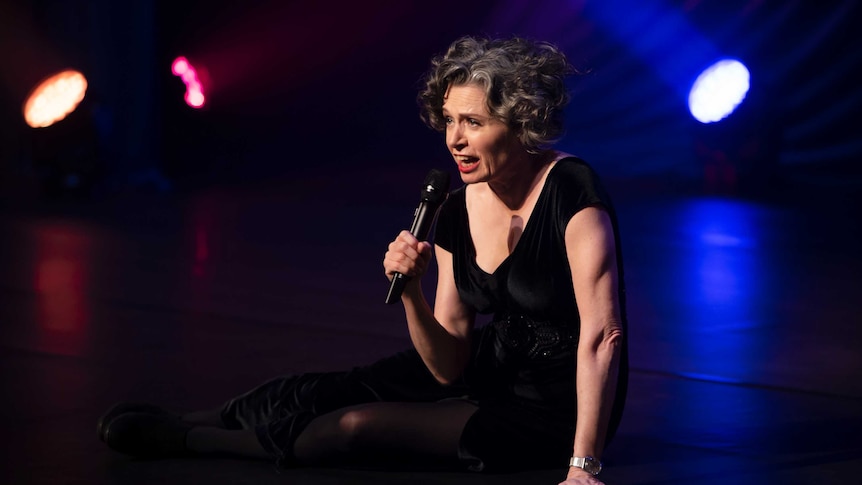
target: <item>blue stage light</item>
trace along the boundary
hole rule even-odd
[[[750,83],[750,72],[741,62],[731,59],[723,59],[710,66],[697,77],[689,93],[689,108],[693,117],[703,123],[710,123],[719,121],[729,116],[744,99],[749,89]]]

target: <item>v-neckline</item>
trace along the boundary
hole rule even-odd
[[[510,262],[513,256],[518,249],[533,225],[534,216],[538,207],[545,197],[548,179],[561,161],[567,157],[565,156],[553,161],[551,166],[547,171],[543,179],[541,188],[534,205],[530,212],[529,216],[524,225],[522,233],[518,241],[506,257],[490,272],[481,267],[477,261],[477,253],[470,226],[470,218],[467,210],[466,197],[466,188],[465,186],[464,198],[465,202],[463,208],[467,225],[467,234],[472,252],[471,259],[471,264],[483,274],[490,276],[495,276],[505,266]]]

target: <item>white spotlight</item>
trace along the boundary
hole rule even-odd
[[[712,65],[702,72],[695,81],[689,93],[689,109],[694,118],[703,123],[710,123],[719,121],[730,115],[744,99],[750,87],[750,72],[741,62],[731,59],[723,59]]]

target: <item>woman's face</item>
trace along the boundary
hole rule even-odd
[[[444,99],[443,113],[446,124],[446,143],[456,162],[464,183],[488,182],[518,167],[514,159],[525,154],[519,139],[506,124],[490,116],[486,106],[486,98],[482,87],[474,84],[450,86]]]

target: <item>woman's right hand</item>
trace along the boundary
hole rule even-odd
[[[391,280],[396,272],[400,273],[413,279],[419,279],[426,271],[431,258],[431,245],[426,241],[418,241],[408,230],[403,230],[394,241],[390,243],[383,262],[386,276]]]

